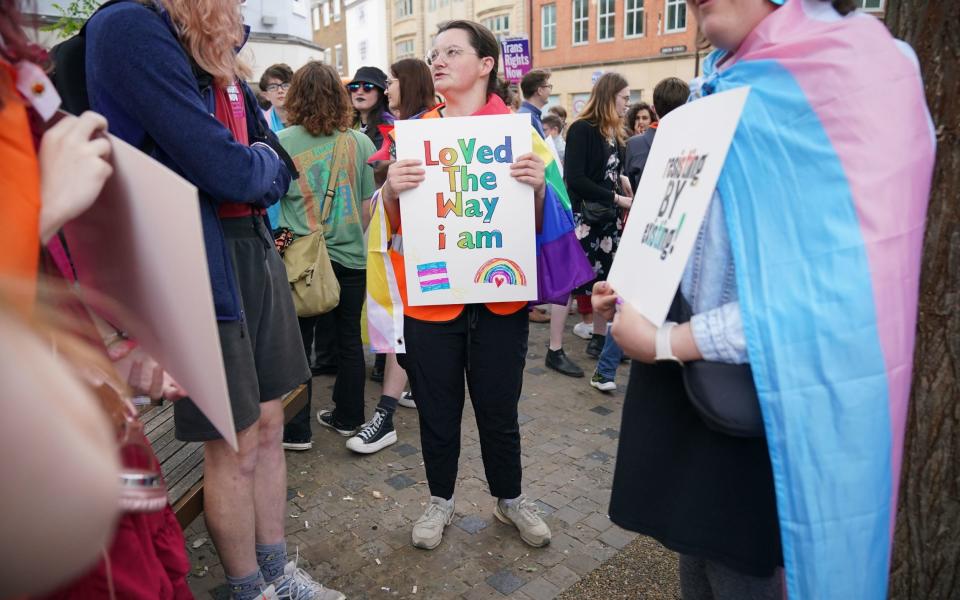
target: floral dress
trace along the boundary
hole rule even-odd
[[[575,290],[574,294],[590,294],[594,283],[606,280],[619,244],[624,224],[624,213],[618,209],[618,216],[616,220],[602,225],[591,225],[583,221],[582,213],[574,213],[574,219],[576,227],[576,234],[596,276],[594,280]],[[603,182],[609,182],[618,194],[622,194],[620,182],[620,176],[622,172],[622,149],[614,142],[610,142],[608,155],[603,177]]]

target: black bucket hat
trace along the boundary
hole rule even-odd
[[[353,79],[350,83],[369,83],[374,85],[385,91],[387,87],[387,77],[385,73],[377,67],[367,66],[363,66],[358,69]]]

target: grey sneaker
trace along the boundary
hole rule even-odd
[[[327,588],[314,580],[304,569],[298,568],[296,561],[290,561],[285,565],[284,575],[271,586],[276,588],[276,598],[280,600],[345,600],[346,596],[341,592]]]
[[[521,539],[529,545],[538,548],[548,545],[551,540],[551,533],[549,528],[540,516],[539,508],[523,495],[509,504],[503,499],[498,500],[494,513],[495,517],[503,523],[514,526],[518,529]]]
[[[415,524],[412,531],[412,543],[414,547],[430,550],[436,548],[441,542],[444,528],[452,522],[455,506],[453,500],[447,500],[437,497],[431,496],[431,500],[425,511]]]

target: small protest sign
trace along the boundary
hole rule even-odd
[[[504,69],[504,75],[507,82],[512,83],[518,83],[522,80],[523,76],[531,70],[531,58],[529,42],[527,38],[519,37],[514,38],[508,38],[501,41],[502,53]]]
[[[532,132],[528,115],[496,115],[471,117],[396,121],[397,159],[420,159],[426,171],[425,181],[417,188],[400,194],[400,200],[408,302],[410,306],[530,300],[535,299],[537,291],[534,200],[532,187],[514,180],[509,169],[516,158],[532,150]]]
[[[647,161],[637,188],[628,220],[608,280],[617,293],[654,324],[660,326],[665,320],[708,207],[749,92],[749,86],[699,99],[673,111],[661,120]]]

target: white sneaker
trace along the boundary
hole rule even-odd
[[[503,523],[514,526],[518,529],[521,539],[529,545],[538,548],[548,545],[551,540],[551,533],[549,528],[540,516],[539,508],[532,502],[522,495],[517,499],[509,503],[503,499],[498,500],[494,513],[495,517]]]
[[[573,326],[573,334],[583,339],[588,340],[592,339],[593,333],[593,326],[592,324],[580,322]]]
[[[287,442],[285,441],[281,443],[284,450],[297,451],[307,451],[312,449],[313,445],[313,441],[299,442]]]
[[[408,391],[404,391],[397,403],[401,406],[408,408],[416,409],[417,407],[413,394]]]
[[[447,500],[437,497],[431,496],[431,500],[425,511],[415,524],[412,531],[412,544],[416,547],[429,550],[436,548],[441,543],[444,528],[452,522],[455,505],[453,499]]]
[[[275,587],[276,591],[274,597],[264,596],[268,600],[275,598],[282,600],[345,600],[346,596],[341,592],[327,588],[314,580],[304,569],[296,567],[297,561],[290,561],[285,566],[283,576],[268,588],[267,592]]]
[[[275,586],[271,584],[271,585],[261,592],[261,594],[255,597],[254,600],[279,600],[275,590]]]

